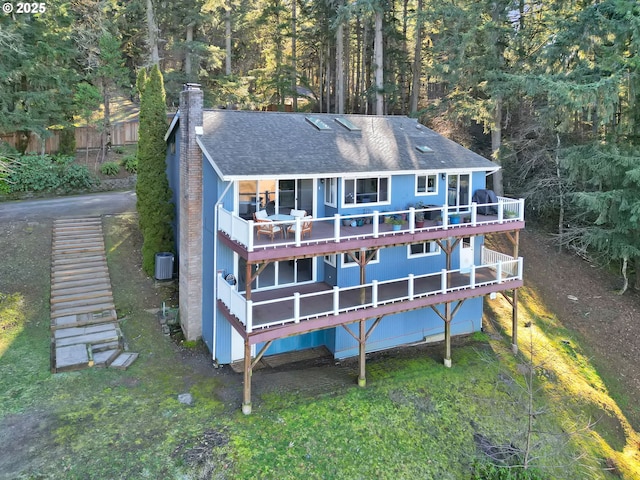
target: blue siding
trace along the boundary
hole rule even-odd
[[[215,302],[213,260],[213,255],[214,237],[215,233],[213,204],[215,204],[218,194],[217,177],[214,170],[206,159],[203,159],[203,187],[202,191],[203,215],[203,253],[202,257],[203,265],[203,280],[202,285],[203,289],[202,308],[202,331],[203,339],[210,350],[212,349],[213,319],[213,310],[215,307]]]
[[[393,347],[422,341],[444,333],[444,322],[429,308],[423,309],[385,317],[374,331],[367,343],[367,353]],[[480,329],[482,325],[482,298],[468,299],[460,309],[452,321],[451,328],[452,335],[471,333]],[[358,345],[353,337],[341,327],[335,330],[335,345],[332,350],[336,358],[345,358],[358,355]],[[349,326],[353,332],[357,334],[357,323]],[[374,321],[369,319],[366,323],[368,329]],[[445,307],[440,306],[441,313]],[[434,340],[441,340],[439,336]]]
[[[170,190],[171,188],[171,201],[174,206],[174,219],[172,224],[175,240],[176,251],[179,252],[179,222],[180,218],[179,207],[180,179],[180,166],[179,162],[180,142],[180,135],[178,135],[179,129],[175,129],[168,139],[168,144],[170,145],[175,141],[175,149],[173,149],[173,154],[171,148],[167,149],[166,166],[166,172]]]
[[[334,336],[330,330],[323,330],[285,338],[274,341],[265,353],[265,356],[305,349],[326,345],[328,344],[327,337]],[[262,348],[264,344],[258,344],[255,349],[258,351]]]

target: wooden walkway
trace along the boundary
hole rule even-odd
[[[53,226],[51,284],[51,369],[53,373],[95,366],[118,368],[126,368],[137,358],[137,354],[123,351],[123,339],[118,325],[107,264],[100,216],[55,220]]]

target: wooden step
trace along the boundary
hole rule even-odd
[[[65,287],[52,288],[51,299],[53,303],[54,298],[57,300],[58,296],[66,296],[70,295],[88,293],[102,291],[111,291],[111,285],[109,281],[100,281],[91,283],[82,282],[79,286]]]
[[[110,289],[103,289],[105,288],[89,292],[82,292],[74,294],[57,294],[51,297],[50,303],[52,307],[67,303],[70,303],[87,300],[105,299],[103,298],[112,299],[112,293]]]
[[[76,336],[87,335],[101,332],[110,331],[114,330],[116,328],[113,323],[103,323],[99,324],[91,325],[79,327],[72,327],[61,329],[56,330],[54,333],[54,338],[56,342],[60,339],[72,337]]]
[[[52,318],[63,317],[69,315],[75,315],[91,313],[96,311],[103,310],[115,310],[115,305],[111,302],[101,304],[80,306],[72,308],[67,308],[55,311],[51,313]]]
[[[55,342],[56,348],[67,346],[82,344],[82,345],[91,344],[109,343],[119,340],[120,335],[119,331],[115,326],[110,330],[87,334],[57,339]],[[59,332],[60,330],[55,331]]]
[[[105,310],[101,312],[94,312],[79,314],[75,314],[52,318],[51,329],[55,330],[63,328],[78,327],[109,322],[117,322],[117,316],[115,310],[111,309],[112,310]]]
[[[127,369],[137,358],[139,354],[130,352],[121,352],[119,356],[110,364],[110,368],[122,369],[123,370]]]

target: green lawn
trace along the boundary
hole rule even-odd
[[[96,369],[53,375],[49,374],[48,282],[49,258],[38,259],[29,271],[3,263],[0,271],[0,377],[0,478],[59,479],[211,479],[387,479],[471,479],[474,465],[487,460],[479,445],[494,455],[504,446],[525,447],[528,429],[528,394],[533,391],[535,416],[530,433],[530,462],[541,474],[540,478],[567,479],[639,478],[638,437],[606,391],[598,374],[576,344],[561,343],[566,332],[549,320],[538,328],[535,322],[553,318],[533,293],[521,295],[523,316],[534,320],[534,328],[520,330],[521,351],[534,347],[533,389],[526,388],[527,355],[514,358],[499,332],[509,321],[508,308],[499,301],[491,302],[491,316],[499,320],[487,335],[472,336],[454,347],[452,369],[442,366],[439,349],[415,349],[416,355],[374,355],[367,365],[368,385],[363,389],[354,384],[313,395],[304,389],[255,393],[253,415],[245,416],[239,412],[242,375],[219,374],[212,368],[199,368],[184,357],[206,354],[182,349],[162,334],[154,314],[145,311],[161,302],[168,293],[155,288],[132,260],[141,245],[133,217],[119,216],[105,218],[108,256],[117,307],[129,347],[141,356],[127,371]],[[33,247],[21,246],[20,255],[3,260],[12,263],[32,257],[46,245],[46,225],[38,225]],[[196,399],[191,407],[178,403],[177,395],[189,391]],[[7,236],[0,236],[0,249],[12,247]]]

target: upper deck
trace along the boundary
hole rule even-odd
[[[257,223],[251,220],[246,220],[219,206],[217,218],[219,239],[251,264],[263,261],[315,256],[357,250],[363,248],[376,248],[430,241],[452,237],[460,237],[519,230],[524,228],[524,200],[498,197],[498,203],[480,204],[473,203],[467,206],[432,206],[422,209],[414,209],[344,215],[337,214],[331,217],[311,218],[311,232],[303,237],[300,218],[284,221],[274,221],[273,225],[281,226],[281,230],[272,238],[257,235]],[[405,222],[395,227],[389,222],[389,218],[403,218]],[[416,213],[423,213],[426,219],[423,224],[415,221]]]

